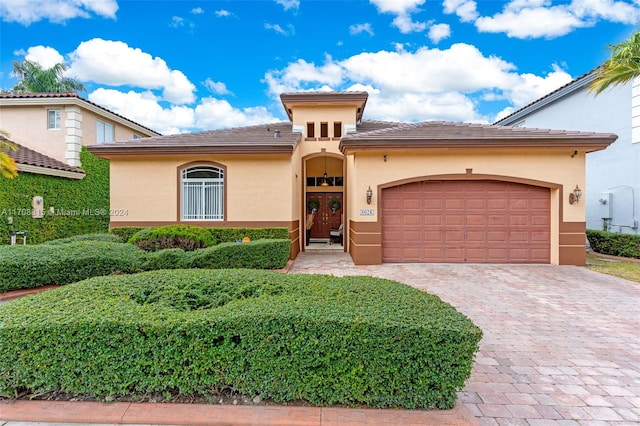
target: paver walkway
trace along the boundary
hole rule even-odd
[[[390,264],[371,266],[354,266],[347,253],[300,253],[289,273],[324,273],[336,275],[369,275],[396,280],[437,295],[471,318],[485,332],[471,377],[459,395],[461,401],[478,419],[481,425],[636,425],[640,423],[640,284],[597,273],[582,267],[545,265],[510,265]]]

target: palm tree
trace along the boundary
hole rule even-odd
[[[17,151],[17,146],[8,140],[9,133],[1,129],[0,130],[0,176],[11,179],[17,176],[17,167],[15,161],[4,151],[11,150]]]
[[[610,46],[612,51],[611,56],[604,64],[595,71],[596,75],[596,79],[590,84],[590,91],[598,95],[610,86],[627,83],[640,75],[640,32],[636,32],[627,40],[618,44]]]
[[[25,59],[23,62],[13,62],[13,74],[17,77],[21,79],[12,89],[14,93],[31,93],[54,92],[58,93],[65,92],[70,92],[85,91],[86,89],[83,84],[72,78],[64,77],[63,74],[68,68],[64,63],[58,63],[49,69],[44,69],[38,64]]]

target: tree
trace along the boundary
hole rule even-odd
[[[65,92],[70,92],[85,91],[86,89],[83,84],[72,78],[64,77],[63,74],[68,68],[64,63],[58,63],[49,69],[44,69],[38,64],[25,59],[23,62],[14,61],[13,66],[13,74],[21,80],[11,89],[16,93],[33,93],[54,92],[58,93]]]
[[[8,132],[0,129],[0,176],[6,178],[11,179],[17,176],[17,167],[15,162],[13,158],[9,157],[6,151],[11,150],[17,151],[17,146],[9,141],[7,138],[9,136]]]
[[[590,91],[598,95],[609,87],[629,82],[640,75],[640,32],[636,32],[627,40],[618,44],[610,46],[612,52],[610,58],[600,67],[595,71],[596,75],[595,79],[590,85]]]

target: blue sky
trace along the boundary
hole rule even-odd
[[[408,121],[441,120],[490,123],[600,65],[609,55],[608,45],[623,41],[636,31],[640,22],[640,0],[346,0],[199,0],[1,0],[0,5],[0,89],[10,89],[17,81],[11,73],[13,61],[32,60],[48,67],[60,61],[69,66],[69,74],[85,84],[87,90],[80,95],[164,134],[248,125],[286,120],[278,95],[284,91],[321,90],[365,90],[370,93],[364,119]]]

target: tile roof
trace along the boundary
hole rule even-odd
[[[426,147],[441,147],[445,148],[466,147],[475,147],[479,148],[517,146],[539,147],[566,146],[579,142],[583,145],[601,149],[611,143],[618,138],[616,134],[530,128],[454,122],[434,121],[411,123],[364,132],[349,133],[341,139],[340,148],[343,152],[349,148],[382,147],[397,148]]]
[[[331,105],[348,105],[357,106],[356,111],[356,121],[361,121],[368,97],[368,92],[364,91],[308,91],[306,92],[286,92],[281,94],[280,98],[286,113],[290,121],[293,121],[291,105],[316,105],[320,104]]]
[[[289,121],[259,125],[197,132],[153,137],[91,145],[87,148],[95,154],[104,153],[151,153],[156,152],[169,153],[196,152],[225,153],[270,153],[291,152],[301,138],[301,134],[292,130],[292,126]]]
[[[57,99],[72,98],[77,99],[82,102],[85,102],[98,108],[110,114],[112,114],[118,117],[144,129],[153,134],[160,135],[158,132],[145,126],[133,121],[102,106],[80,96],[74,92],[61,92],[57,93],[51,92],[45,92],[43,93],[0,93],[0,100],[3,99]]]
[[[29,148],[23,146],[10,140],[5,137],[0,135],[0,140],[9,142],[17,146],[18,150],[16,151],[10,149],[4,152],[15,161],[19,165],[24,165],[47,169],[63,171],[85,175],[84,171],[78,168],[74,167],[45,155]]]

